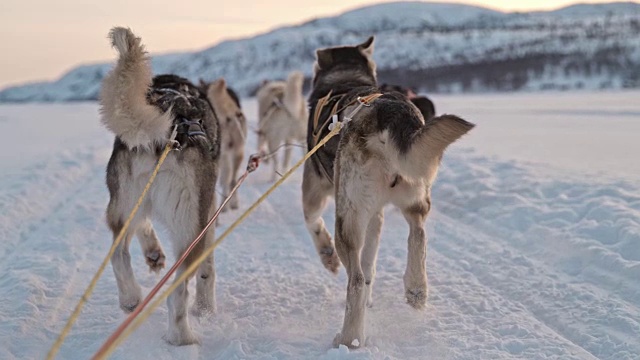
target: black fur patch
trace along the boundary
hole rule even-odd
[[[408,102],[406,97],[401,94],[393,92],[384,95],[374,102],[377,116],[377,126],[379,130],[388,130],[392,140],[402,154],[407,153],[414,141],[414,135],[424,126],[422,121]]]
[[[415,96],[409,98],[420,111],[422,114],[425,120],[429,119],[435,115],[435,107],[432,101],[427,97],[422,95],[420,96]],[[404,95],[409,97],[410,93],[416,93],[413,89],[408,88],[398,85],[384,83],[379,86],[380,91],[384,93],[396,92]]]
[[[425,120],[432,118],[435,114],[435,107],[432,101],[428,98],[424,96],[419,96],[410,99],[413,104],[419,109],[423,116]]]
[[[202,123],[202,128],[206,135],[205,137],[190,137],[184,133],[179,133],[176,139],[183,147],[191,145],[201,148],[208,148],[212,156],[217,159],[220,150],[219,139],[219,126],[211,105],[207,99],[206,94],[198,87],[192,84],[189,80],[175,75],[167,74],[154,77],[152,84],[147,96],[148,102],[164,111],[171,109],[174,116],[174,125],[179,124],[180,119],[198,120]]]

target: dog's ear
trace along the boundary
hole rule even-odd
[[[426,139],[433,151],[442,152],[451,144],[475,127],[475,125],[457,116],[445,114],[441,116],[431,118],[426,121],[425,131]]]
[[[329,67],[332,63],[333,62],[333,58],[331,49],[320,49],[316,51],[317,63],[317,64],[320,69],[325,69]]]
[[[361,44],[357,45],[358,50],[365,56],[368,58],[371,58],[374,48],[374,36],[370,36],[366,41]]]
[[[226,82],[224,78],[219,78],[212,83],[211,86],[213,88],[217,91],[221,91],[226,89]]]
[[[203,80],[205,79],[199,78],[199,81],[200,87],[205,88],[207,88],[208,85],[206,81]]]
[[[303,82],[304,80],[304,76],[302,72],[297,70],[289,73],[286,82],[289,84],[298,84]]]

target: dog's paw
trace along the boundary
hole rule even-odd
[[[326,246],[320,250],[319,254],[322,262],[326,269],[335,274],[337,274],[340,266],[340,261],[335,250],[334,246]]]
[[[162,338],[171,345],[176,346],[196,345],[200,345],[200,341],[198,337],[191,330],[180,332],[170,332]]]
[[[158,273],[160,271],[165,267],[165,263],[166,257],[161,248],[155,248],[157,249],[150,250],[145,253],[145,261],[149,267],[150,271]]]
[[[206,305],[202,305],[197,303],[194,303],[190,310],[191,315],[198,318],[208,318],[212,316],[216,313],[216,306],[213,304]]]
[[[333,347],[338,348],[340,345],[344,345],[351,349],[356,349],[363,345],[365,343],[364,342],[357,338],[350,337],[346,336],[343,336],[342,333],[337,333],[333,341]]]
[[[127,284],[127,290],[123,292],[119,292],[119,303],[120,307],[125,313],[129,313],[133,312],[142,300],[142,291],[140,287],[137,283]]]
[[[405,290],[405,294],[406,298],[409,305],[416,309],[424,309],[428,295],[428,291],[426,286],[421,287],[417,287]]]
[[[120,308],[126,313],[130,313],[134,311],[140,303],[141,301],[141,297],[136,297],[138,298],[133,298],[124,300],[120,300]]]

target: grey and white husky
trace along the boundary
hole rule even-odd
[[[348,277],[346,309],[342,331],[334,340],[334,346],[342,344],[352,348],[365,343],[365,307],[371,300],[384,206],[389,203],[399,207],[409,225],[407,268],[404,277],[405,296],[408,303],[415,308],[424,308],[427,296],[426,251],[427,240],[424,225],[431,206],[430,190],[435,178],[444,150],[452,143],[472,129],[474,125],[454,115],[445,115],[425,120],[417,107],[404,95],[397,92],[379,93],[376,81],[376,67],[372,58],[374,42],[373,36],[358,46],[344,46],[317,50],[314,68],[313,90],[309,98],[310,112],[307,137],[309,150],[330,131],[328,127],[334,117],[346,124],[339,136],[332,139],[305,163],[302,188],[305,222],[323,263],[331,272],[337,272],[341,260],[345,267]],[[321,216],[329,196],[334,194],[336,199],[335,222],[335,246]]]
[[[219,144],[219,125],[205,94],[187,80],[174,75],[162,75],[152,78],[149,60],[140,39],[128,29],[116,27],[109,33],[112,44],[119,53],[117,64],[103,81],[100,99],[102,123],[116,135],[112,154],[107,167],[107,182],[110,198],[106,213],[107,222],[115,238],[119,233],[142,191],[174,129],[178,132],[175,140],[180,144],[181,151],[171,151],[162,166],[152,187],[111,260],[118,287],[120,307],[126,312],[132,312],[142,299],[141,289],[132,271],[129,247],[132,237],[137,236],[150,270],[157,272],[165,266],[165,255],[151,223],[151,219],[162,222],[168,230],[176,257],[180,256],[191,242],[201,231],[215,210],[215,185],[218,172]],[[168,312],[169,322],[166,340],[173,345],[185,345],[197,343],[198,339],[189,326],[187,310],[188,294],[188,279],[178,287],[168,299]],[[212,255],[197,269],[196,299],[192,310],[195,315],[203,315],[215,311],[214,283],[215,279],[214,260]],[[177,271],[177,277],[191,264],[214,239],[214,232],[212,228]]]

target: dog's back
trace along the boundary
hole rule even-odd
[[[404,95],[413,102],[420,111],[425,119],[429,119],[436,115],[435,107],[434,103],[426,96],[422,95],[417,95],[412,89],[400,86],[401,85],[394,85],[385,83],[379,86],[380,91],[384,93],[395,92],[400,93]]]

